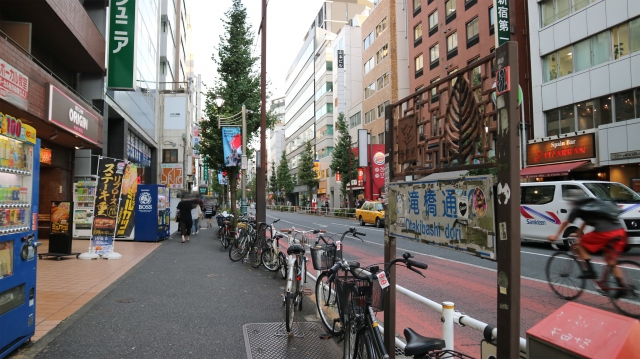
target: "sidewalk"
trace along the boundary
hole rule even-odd
[[[182,244],[178,233],[163,243],[116,242],[117,251],[123,254],[123,260],[40,260],[39,265],[37,317],[38,324],[36,342],[15,353],[9,358],[184,358],[188,357],[243,358],[248,356],[243,325],[250,323],[281,323],[284,315],[281,298],[284,282],[279,276],[273,280],[273,273],[230,261],[227,252],[220,252],[220,244],[214,237],[216,225],[193,236],[190,243]],[[296,321],[318,321],[315,304],[306,296],[302,313],[296,313]],[[74,250],[85,251],[88,241],[74,241]],[[310,357],[298,348],[289,357]],[[319,340],[314,333],[307,338]]]

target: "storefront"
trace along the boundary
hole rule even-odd
[[[521,178],[523,182],[565,180],[605,180],[605,169],[597,167],[596,135],[594,132],[586,133],[573,136],[564,136],[548,140],[532,140],[527,145],[527,167],[521,170]]]
[[[138,183],[143,184],[147,184],[152,183],[151,173],[150,169],[151,165],[151,148],[138,136],[129,130],[127,132],[127,159],[137,165],[138,177]]]

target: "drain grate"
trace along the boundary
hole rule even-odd
[[[320,339],[320,335],[326,333],[318,323],[301,322],[294,325],[294,335],[290,336],[284,335],[276,335],[283,332],[283,322],[276,323],[259,323],[247,324],[243,326],[244,337],[247,350],[247,359],[282,359],[287,358],[296,359],[300,358],[311,359],[339,358],[343,355],[333,339],[326,340]]]

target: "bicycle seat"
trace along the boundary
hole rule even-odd
[[[304,255],[305,253],[305,249],[302,245],[298,244],[293,244],[287,248],[287,254],[290,255]]]
[[[404,335],[406,339],[407,344],[404,350],[406,356],[408,357],[415,356],[419,357],[424,355],[431,351],[438,350],[445,348],[445,341],[441,339],[437,338],[433,338],[425,337],[417,333],[410,328],[404,328]]]
[[[278,234],[273,237],[275,239],[281,239],[285,237],[283,234]]]

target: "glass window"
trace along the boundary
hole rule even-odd
[[[573,73],[573,58],[572,47],[568,46],[558,51],[558,57],[559,77],[561,77]]]
[[[365,63],[364,68],[364,74],[366,74],[372,70],[374,66],[374,58],[372,57]]]
[[[555,191],[555,185],[544,185],[542,186],[521,186],[521,204],[536,205],[546,204],[552,202],[554,197]]]
[[[385,108],[389,105],[390,102],[388,100],[383,103],[379,105],[378,106],[378,117],[380,117],[384,116],[385,112]]]
[[[178,150],[176,149],[163,149],[163,162],[166,163],[177,163],[178,161]]]
[[[559,135],[560,133],[559,128],[559,124],[558,111],[559,110],[556,109],[545,112],[547,132],[547,136],[552,136]]]
[[[430,48],[430,62],[432,63],[439,60],[439,44],[435,44],[434,46]]]
[[[620,203],[636,203],[640,200],[640,196],[636,193],[632,191],[627,187],[621,184],[608,182],[604,183],[593,182],[584,184],[597,198],[605,200],[611,200]]]
[[[389,71],[382,76],[378,78],[376,82],[377,86],[378,91],[379,90],[385,87],[389,84],[389,76],[390,78]]]
[[[353,128],[361,124],[361,112],[359,112],[354,115],[350,117],[350,124],[349,122],[350,128]]]
[[[559,108],[560,124],[560,133],[563,134],[576,131],[575,126],[575,122],[574,107],[573,105],[570,105]]]
[[[413,5],[414,11],[420,8],[421,6],[421,0],[413,0]]]
[[[601,125],[608,124],[612,122],[612,114],[611,95],[607,95],[609,96],[602,97],[598,99],[593,99],[594,107],[593,109],[594,113],[595,126],[597,127]]]
[[[469,40],[473,38],[478,36],[479,32],[479,24],[478,17],[476,17],[468,23],[467,23],[466,27],[467,31],[467,40]]]
[[[438,14],[437,10],[435,11],[429,15],[429,29],[432,29],[438,25]]]
[[[376,57],[376,64],[377,64],[384,60],[388,55],[388,44],[386,44],[377,52]]]
[[[583,8],[589,4],[590,2],[590,0],[573,0],[573,10],[574,12],[579,10]]]
[[[422,23],[420,23],[414,27],[414,41],[418,41],[417,40],[422,38]]]
[[[628,91],[619,93],[614,95],[615,107],[615,118],[616,122],[628,120],[635,118],[634,113],[634,102],[633,89]]]
[[[456,0],[447,0],[445,4],[445,16],[447,17],[455,13],[456,11]]]
[[[569,15],[570,11],[571,4],[571,0],[556,0],[556,16],[558,20]]]
[[[489,22],[490,28],[494,28],[495,22],[495,14],[493,10],[493,6],[489,8]]]
[[[439,88],[435,87],[431,89],[431,93],[432,97],[437,96],[438,96],[438,89]],[[440,79],[438,76],[430,81],[430,84],[432,84],[440,80]]]
[[[555,20],[555,0],[548,0],[544,2],[543,2],[541,6],[541,8],[542,26],[544,27],[554,22]]]
[[[554,53],[547,55],[543,58],[543,71],[544,81],[546,82],[557,79],[557,53]]]
[[[374,112],[375,110],[373,109],[365,113],[365,124],[368,124],[372,122],[375,118]]]
[[[613,51],[614,59],[618,59],[629,54],[629,27],[626,23],[612,29],[612,35]]]
[[[366,99],[373,95],[376,91],[376,83],[374,82],[369,85],[364,89],[365,95],[365,99]]]
[[[417,72],[423,69],[423,54],[421,54],[414,59],[415,63],[415,71]]]
[[[610,47],[609,42],[610,36],[608,31],[607,31],[591,37],[592,65],[593,66],[606,62],[610,60]]]
[[[387,26],[387,17],[385,17],[376,27],[376,37],[380,36],[382,32],[383,32],[386,30]]]
[[[374,31],[373,31],[364,39],[363,44],[363,50],[365,50],[373,43],[374,39]]]
[[[630,37],[630,52],[633,52],[640,51],[640,18],[637,18],[629,23]]]
[[[571,198],[571,196],[576,194],[575,190],[576,190],[580,191],[582,195],[587,196],[586,192],[579,186],[575,185],[562,185],[562,198],[563,200],[567,200]]]
[[[585,101],[576,105],[577,114],[578,118],[578,130],[583,130],[590,129],[594,127],[594,112],[593,101]]]
[[[453,50],[457,49],[458,45],[457,31],[447,37],[447,51],[449,52]]]
[[[575,60],[575,71],[578,72],[586,69],[591,66],[591,54],[590,43],[591,43],[590,39],[587,39],[574,45],[574,52],[573,56]]]

